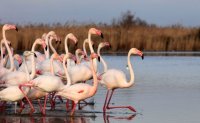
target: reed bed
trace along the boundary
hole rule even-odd
[[[103,31],[104,36],[103,40],[96,36],[91,38],[97,45],[101,41],[108,41],[112,44],[112,49],[107,52],[124,52],[128,51],[132,47],[136,47],[139,49],[146,51],[200,51],[200,28],[189,28],[177,26],[164,27],[150,26],[130,26],[129,28],[121,26],[110,25],[102,24],[93,24],[73,25],[67,24],[63,25],[59,24],[51,25],[38,24],[32,25],[34,24],[30,24],[25,26],[18,26],[20,32],[10,31],[6,34],[8,38],[11,42],[13,47],[14,47],[15,51],[19,51],[30,50],[33,43],[36,38],[40,38],[44,32],[46,33],[52,30],[56,32],[56,34],[60,37],[62,41],[61,45],[55,45],[59,53],[60,52],[64,52],[64,41],[65,37],[68,33],[72,33],[79,39],[78,47],[82,49],[83,40],[87,38],[89,28],[94,27],[99,29]],[[70,48],[74,50],[73,45],[70,45]],[[2,25],[0,25],[0,28],[2,28]],[[2,35],[0,35],[0,38],[2,38]]]

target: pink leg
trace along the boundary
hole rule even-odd
[[[30,106],[31,107],[30,114],[31,115],[35,110],[32,104],[25,93],[24,92],[21,88],[22,88],[22,86],[32,87],[32,84],[26,83],[28,84],[25,84],[19,85],[19,88],[24,95]]]
[[[41,113],[43,113],[43,108],[40,102],[40,99],[38,99],[38,102]]]
[[[25,102],[24,105],[22,99],[20,102],[20,109],[16,112],[21,113],[25,107]]]
[[[46,94],[44,104],[42,114],[45,115],[46,113],[46,104],[48,96],[48,94]]]
[[[73,100],[73,106],[70,116],[73,116],[77,103],[76,104]]]
[[[69,100],[67,98],[66,103],[66,111],[68,111],[69,105]]]
[[[131,106],[115,106],[111,107],[109,106],[110,102],[111,99],[114,91],[114,88],[111,93],[110,97],[108,101],[106,109],[107,108],[108,109],[121,108],[126,108],[134,112],[136,112],[136,110]]]
[[[103,108],[103,112],[106,112],[106,106],[109,93],[109,90],[107,90],[106,98],[104,104]]]

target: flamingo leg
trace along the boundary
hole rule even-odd
[[[104,104],[103,108],[103,112],[106,112],[106,106],[109,93],[109,90],[107,90],[106,98]]]
[[[73,116],[77,103],[76,104],[73,100],[73,106],[72,110],[70,114],[70,116]]]
[[[34,85],[27,83],[29,84],[25,84],[19,85],[19,88],[25,97],[29,104],[31,109],[30,112],[30,116],[35,110],[32,104],[25,93],[22,88],[22,86],[32,87]]]
[[[25,107],[25,103],[23,103],[22,99],[20,102],[20,109],[16,112],[21,113]]]
[[[41,113],[43,112],[43,108],[41,104],[40,99],[38,99],[38,102]]]
[[[66,111],[68,111],[69,105],[69,100],[67,98],[66,103]]]
[[[107,108],[108,109],[121,108],[126,108],[134,112],[136,112],[136,110],[131,106],[114,106],[110,107],[109,105],[113,94],[114,92],[114,88],[111,93],[110,97],[108,101],[106,109]]]
[[[46,113],[46,104],[48,96],[48,94],[46,94],[44,104],[42,114],[45,115]]]
[[[6,101],[2,101],[0,107],[0,111],[3,112],[5,111],[6,103]]]

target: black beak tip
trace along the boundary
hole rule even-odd
[[[58,43],[61,44],[61,41]]]
[[[47,50],[47,45],[45,48],[46,52]]]
[[[77,44],[76,42],[75,47],[77,47],[78,43]]]
[[[19,31],[17,27],[16,28],[17,33]]]
[[[109,44],[109,48],[112,48],[111,44],[110,46]]]
[[[22,64],[21,62],[19,65],[19,68]]]
[[[104,37],[102,32],[101,35],[102,40]]]
[[[34,52],[34,55],[37,59],[37,56]]]
[[[3,54],[3,58],[7,55]]]
[[[142,60],[144,59],[144,55],[141,56]]]
[[[98,60],[100,63],[100,56],[98,56]]]
[[[58,42],[59,41],[56,41],[56,45]]]

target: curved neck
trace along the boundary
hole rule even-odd
[[[91,91],[91,93],[92,95],[96,93],[98,85],[97,77],[94,64],[93,65],[93,60],[90,60],[90,64],[92,72],[93,78],[93,85]]]
[[[1,49],[1,66],[3,66],[3,40],[1,40],[1,47],[0,45]]]
[[[6,30],[2,29],[3,40],[8,40],[6,38],[5,31]]]
[[[31,73],[30,78],[31,80],[35,77],[36,73],[36,65],[34,55],[32,55],[31,58]],[[34,43],[31,50],[33,52],[35,52],[35,49],[37,42],[34,42]]]
[[[66,55],[69,51],[68,50],[68,34],[65,38],[65,49]]]
[[[91,33],[88,33],[88,37],[89,47],[91,53],[94,53],[94,50],[92,46],[91,39]],[[93,58],[94,66],[95,71],[97,71],[97,62],[96,57],[94,60]]]
[[[67,85],[65,86],[70,86],[71,85],[71,81],[67,68],[65,64],[66,63],[66,59],[69,59],[65,57],[64,56],[63,65],[64,69],[66,77],[67,77]],[[68,63],[67,62],[67,64],[68,64]]]
[[[107,65],[103,58],[102,57],[100,53],[100,49],[101,51],[102,46],[99,46],[97,52],[98,56],[99,55],[101,63],[102,62],[104,69],[104,74],[107,70]]]
[[[57,52],[53,46],[52,43],[53,38],[50,38],[49,41],[49,45],[51,49],[53,52],[53,53],[57,53]]]
[[[46,44],[47,50],[44,49],[44,54],[45,52],[46,59],[49,59],[50,55],[49,50],[49,38],[50,34],[48,33],[45,38],[45,42]]]
[[[79,52],[75,52],[77,63],[78,64],[80,64],[81,61],[79,56]]]
[[[133,85],[134,83],[134,73],[132,65],[130,61],[131,51],[130,53],[129,51],[127,60],[128,62],[128,66],[130,74],[130,78],[129,82],[128,82],[123,86],[125,87],[129,87]]]
[[[86,47],[86,43],[89,43],[86,41],[84,41],[83,46],[83,50],[86,56],[89,56],[87,54]]]
[[[3,39],[5,44],[6,48],[7,49],[10,62],[10,67],[8,71],[10,72],[14,70],[14,60],[10,47],[9,47],[6,39]]]

